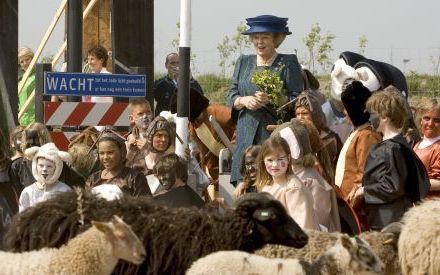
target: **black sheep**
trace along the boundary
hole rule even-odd
[[[267,193],[253,193],[247,194],[237,201],[235,209],[221,213],[190,208],[169,208],[157,205],[147,198],[141,198],[125,197],[120,200],[110,201],[99,199],[88,193],[78,195],[73,192],[67,192],[26,210],[14,218],[6,237],[6,249],[17,252],[26,251],[47,247],[59,247],[78,234],[91,226],[91,220],[108,220],[114,215],[120,216],[144,242],[147,254],[146,258],[140,267],[124,262],[120,262],[113,273],[118,274],[184,274],[193,261],[210,253],[222,250],[240,250],[251,252],[262,247],[266,244],[280,244],[300,248],[307,243],[308,237],[287,213],[282,205]]]

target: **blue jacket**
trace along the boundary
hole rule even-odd
[[[241,155],[247,147],[253,144],[262,144],[271,134],[266,130],[266,126],[270,124],[276,124],[277,120],[276,111],[267,105],[267,107],[252,111],[243,107],[239,112],[237,124],[237,145],[232,164],[231,182],[236,182],[242,178],[239,171]],[[256,85],[251,82],[251,78],[257,67],[257,59],[256,55],[243,55],[238,58],[236,63],[231,86],[227,99],[228,104],[232,109],[235,100],[239,97],[253,95],[259,90]],[[280,72],[280,76],[284,83],[284,89],[289,100],[296,98],[303,89],[303,80],[299,63],[295,55],[279,54],[271,66],[266,69],[274,70],[284,64]]]

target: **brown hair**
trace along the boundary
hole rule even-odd
[[[323,176],[330,184],[334,183],[335,169],[333,165],[328,151],[326,147],[323,143],[320,137],[319,133],[317,129],[312,122],[306,120],[302,120],[306,128],[309,135],[309,138],[313,153],[316,154],[317,159],[319,163],[323,169],[325,174],[321,176]]]
[[[281,136],[277,135],[270,138],[265,141],[262,145],[256,161],[257,163],[257,176],[256,183],[257,189],[261,192],[263,187],[267,185],[272,185],[273,181],[272,177],[267,171],[264,162],[264,158],[271,153],[278,152],[282,151],[288,155],[289,161],[287,171],[287,175],[293,174],[291,164],[290,149],[288,144]]]
[[[244,178],[246,173],[245,162],[246,156],[249,155],[254,156],[252,157],[256,158],[258,154],[261,149],[261,146],[259,145],[249,145],[251,146],[247,147],[241,157],[240,168],[240,173]]]
[[[38,139],[37,143],[39,144],[35,144],[33,145],[41,146],[47,143],[51,142],[51,140],[49,132],[44,124],[38,122],[34,122],[34,123],[29,124],[24,130],[22,134],[21,147],[23,153],[28,147],[28,141],[31,137],[35,137]]]
[[[109,58],[108,54],[107,49],[100,45],[96,45],[88,50],[87,54],[90,55],[92,55],[103,61],[103,67],[105,67],[107,66],[108,56]]]
[[[153,168],[154,174],[157,175],[157,174],[172,170],[175,170],[176,174],[176,178],[180,178],[183,182],[187,183],[188,175],[188,167],[186,163],[181,157],[174,153],[170,153],[170,154],[165,155],[160,158]]]
[[[5,138],[1,132],[0,133],[0,170],[3,170],[9,167],[10,160],[8,154],[7,156],[7,152],[9,151],[9,144],[7,143],[6,136]]]
[[[130,101],[128,105],[128,113],[131,114],[136,106],[147,106],[151,113],[152,110],[151,109],[150,103],[144,98],[137,98],[130,100]]]
[[[9,136],[9,141],[12,146],[13,144],[13,148],[17,151],[21,153],[22,153],[21,146],[22,140],[22,136],[25,128],[23,126],[19,125],[18,126],[14,128],[11,132]]]
[[[371,113],[377,113],[380,117],[385,118],[389,118],[393,126],[399,129],[403,127],[407,118],[407,114],[403,97],[394,92],[390,91],[380,91],[373,93],[367,101],[366,106],[366,110]]]

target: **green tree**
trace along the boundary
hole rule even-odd
[[[226,35],[223,39],[222,43],[218,44],[217,49],[219,51],[220,61],[219,66],[221,67],[222,73],[225,76],[228,68],[235,66],[235,61],[239,55],[243,54],[246,49],[250,48],[251,44],[252,44],[248,37],[241,34],[246,30],[246,26],[243,22],[239,22],[241,23],[236,27],[236,31],[232,38]]]
[[[359,53],[363,55],[365,52],[368,41],[368,40],[365,35],[363,35],[359,37]]]
[[[314,25],[313,23],[311,30],[308,34],[303,40],[307,48],[308,52],[308,58],[307,65],[311,70],[314,74],[316,72],[315,67],[315,56],[316,48],[320,40],[320,35],[321,29],[319,25],[319,23],[315,23]]]
[[[219,51],[220,61],[219,65],[221,68],[223,77],[224,76],[226,76],[226,70],[229,65],[227,64],[229,61],[230,57],[234,51],[234,47],[231,42],[231,39],[226,35],[224,38],[222,43],[218,44],[217,49]]]
[[[323,71],[328,71],[330,67],[331,67],[333,63],[330,58],[330,55],[333,50],[333,41],[336,37],[332,34],[331,33],[327,33],[327,34],[321,37],[317,53],[318,53],[317,60],[318,63]]]
[[[237,26],[235,35],[232,37],[233,45],[233,49],[240,55],[247,49],[252,45],[252,44],[248,36],[241,34],[246,30],[246,26],[243,22],[239,22],[241,23]]]
[[[328,32],[324,35],[321,35],[321,28],[318,22],[312,25],[311,30],[303,40],[307,48],[308,54],[308,58],[307,65],[313,73],[317,73],[316,63],[318,63],[322,70],[326,71],[331,64],[330,55],[333,50],[333,42],[336,37],[332,34]]]

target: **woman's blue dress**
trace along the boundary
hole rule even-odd
[[[255,111],[243,108],[239,112],[237,124],[237,145],[233,158],[231,176],[231,183],[235,183],[241,179],[240,170],[240,159],[245,149],[252,144],[262,144],[271,134],[266,130],[266,126],[272,124],[276,124],[277,120],[276,111],[268,105]],[[251,80],[253,74],[257,68],[257,55],[243,55],[238,58],[236,63],[231,86],[227,99],[228,105],[232,108],[237,97],[254,95],[258,88]],[[295,55],[278,54],[272,65],[262,68],[273,70],[281,68],[280,72],[280,76],[284,83],[284,90],[288,99],[291,100],[297,97],[303,89],[303,79],[301,73],[301,68]]]

